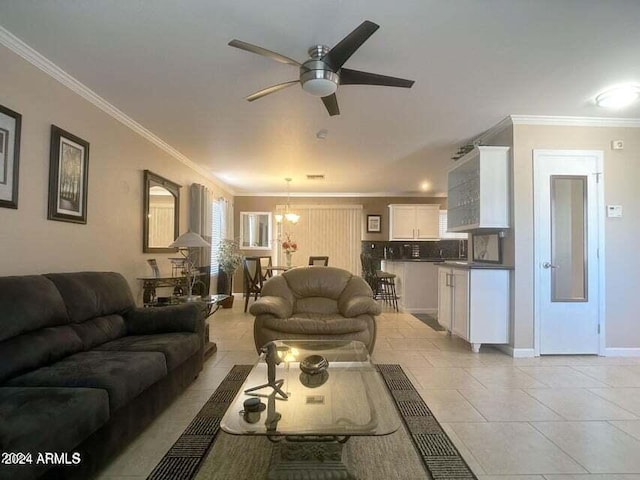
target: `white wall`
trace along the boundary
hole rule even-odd
[[[189,185],[194,182],[204,184],[213,191],[214,197],[231,196],[211,181],[172,157],[4,47],[0,46],[0,104],[22,114],[22,134],[18,210],[0,208],[0,276],[88,270],[108,270],[120,272],[126,277],[137,299],[141,301],[141,287],[135,278],[152,273],[145,260],[156,257],[162,272],[170,273],[168,254],[142,254],[143,169],[148,169],[181,185],[181,207],[180,232],[188,229]],[[79,225],[47,220],[47,203],[50,135],[52,123],[90,142],[87,225]]]
[[[513,169],[514,223],[512,242],[506,250],[513,248],[515,270],[514,275],[514,324],[513,339],[515,348],[533,348],[534,330],[534,293],[532,288],[534,275],[533,188],[533,149],[565,149],[602,150],[604,154],[604,177],[605,203],[623,205],[623,218],[605,218],[606,348],[640,348],[640,324],[637,319],[640,308],[640,259],[637,242],[640,235],[640,200],[637,194],[640,176],[640,128],[602,127],[579,127],[514,125]],[[624,140],[625,150],[611,150],[611,142],[613,140]]]

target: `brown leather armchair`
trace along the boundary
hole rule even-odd
[[[294,268],[268,280],[262,287],[262,296],[250,308],[250,312],[256,316],[254,324],[254,338],[256,350],[272,340],[295,339],[318,339],[355,340],[363,342],[371,354],[375,345],[376,333],[376,324],[375,317],[381,313],[381,307],[373,298],[372,290],[362,278],[342,269],[331,267],[311,267]]]

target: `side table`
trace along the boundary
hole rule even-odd
[[[199,299],[188,303],[193,303],[201,307],[204,321],[205,320],[216,312],[224,301],[229,297],[229,295],[219,294],[204,296]],[[204,354],[204,358],[206,359],[218,350],[215,342],[210,341],[209,336],[209,324],[205,322],[205,330],[204,335],[205,339]],[[169,301],[163,302],[153,302],[145,303],[145,307],[160,307],[177,304],[186,303],[186,297],[176,296],[178,297],[169,297]]]

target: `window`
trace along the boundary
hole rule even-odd
[[[222,239],[223,217],[223,202],[219,200],[213,202],[212,214],[211,251],[211,265],[210,274],[213,276],[217,276],[219,271],[218,256],[219,245]]]
[[[447,210],[439,210],[439,235],[440,239],[468,239],[468,233],[463,233],[447,232]]]

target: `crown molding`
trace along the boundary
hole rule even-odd
[[[431,194],[419,193],[378,192],[365,193],[353,192],[297,192],[288,194],[287,192],[235,192],[236,197],[285,197],[289,196],[292,198],[311,198],[315,197],[322,198],[351,198],[374,197],[406,197],[439,198],[447,198],[445,193],[435,193]]]
[[[513,125],[538,125],[561,126],[582,126],[605,127],[627,127],[636,128],[640,127],[640,118],[623,118],[564,116],[549,116],[527,115],[510,115],[509,118]]]
[[[218,186],[231,195],[235,195],[234,191],[207,170],[197,164],[153,133],[137,122],[82,83],[0,25],[0,43],[74,92],[98,108],[135,132],[188,167],[214,182]]]

